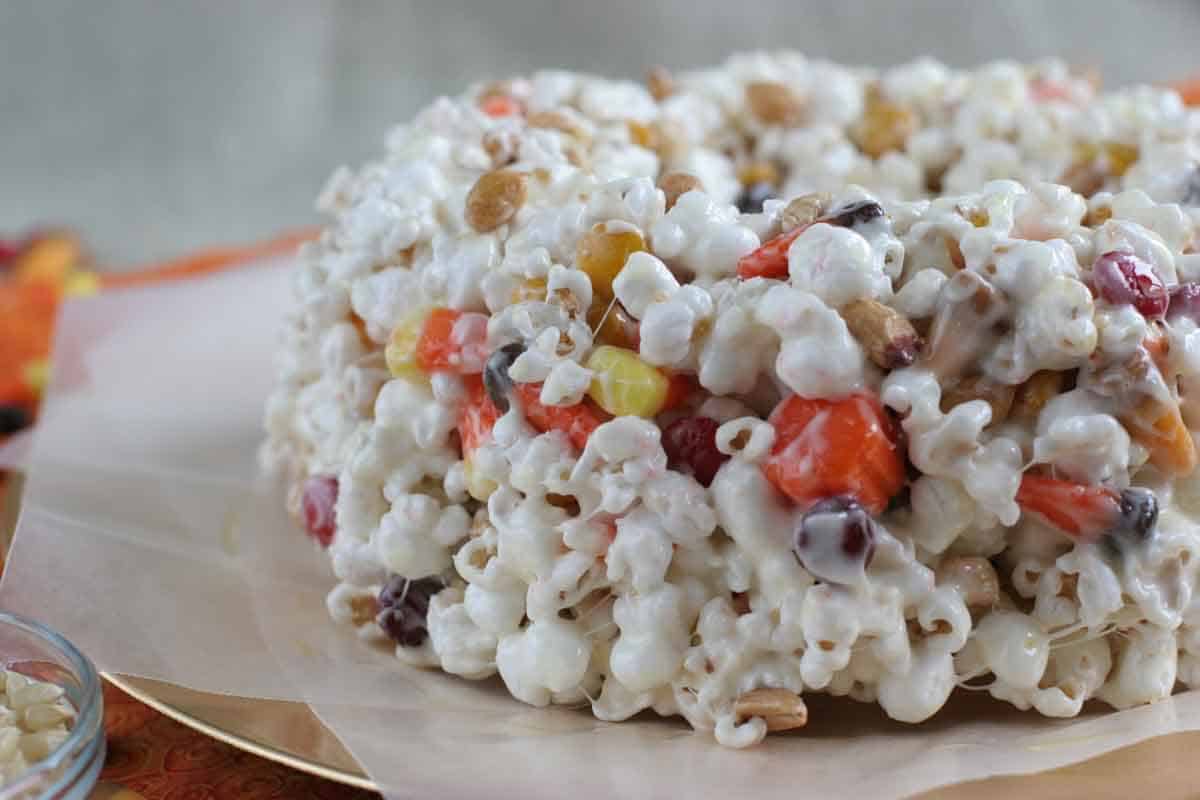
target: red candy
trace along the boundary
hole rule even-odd
[[[508,95],[493,94],[483,99],[478,106],[488,116],[495,118],[520,115],[524,111],[520,102]]]
[[[468,398],[459,411],[457,426],[464,458],[468,457],[480,446],[490,440],[493,426],[502,414],[487,396],[482,379],[476,376],[471,376],[466,379]]]
[[[21,245],[14,241],[0,239],[0,269],[4,268],[14,261],[20,253],[22,249]]]
[[[1168,309],[1169,297],[1167,289],[1150,265],[1132,253],[1117,251],[1111,251],[1100,256],[1093,265],[1092,276],[1096,290],[1103,299],[1114,305],[1133,305],[1144,317],[1155,318],[1163,316]]]
[[[694,376],[682,373],[670,374],[667,396],[663,406],[664,411],[676,409],[683,405],[687,400],[698,388],[698,383]]]
[[[801,225],[768,241],[752,252],[740,258],[737,265],[737,274],[739,278],[746,279],[757,277],[783,279],[788,276],[788,262],[787,253],[792,243],[808,226]]]
[[[336,522],[335,507],[338,495],[338,482],[335,477],[326,475],[308,477],[303,487],[301,503],[304,521],[308,533],[324,548],[330,547],[336,532]]]
[[[416,347],[415,358],[419,367],[426,372],[451,371],[462,374],[476,374],[481,372],[487,356],[486,347],[486,318],[480,314],[469,314],[449,308],[437,308],[431,311],[423,326]]]
[[[671,468],[692,475],[702,486],[709,487],[718,470],[729,457],[717,448],[716,433],[720,423],[710,417],[686,417],[673,422],[662,433],[662,444],[668,458],[668,464]]]
[[[540,396],[542,385],[538,384],[516,384],[515,390],[525,416],[531,425],[542,432],[557,430],[565,433],[576,448],[582,450],[593,431],[607,420],[607,415],[586,400],[573,406],[548,406],[541,403]]]
[[[825,498],[844,495],[856,500],[872,514],[881,513],[905,483],[905,464],[896,427],[873,394],[858,394],[836,400],[808,399],[795,395],[786,398],[772,413],[769,421],[777,433],[771,454],[763,466],[764,474],[773,485],[801,506],[808,507]]]

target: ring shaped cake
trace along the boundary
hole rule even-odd
[[[389,135],[386,156],[356,172],[338,170],[319,201],[333,222],[300,256],[262,458],[294,487],[288,502],[332,560],[330,614],[402,660],[477,680],[495,674],[524,703],[588,705],[600,720],[623,720],[649,707],[739,748],[806,722],[805,695],[822,692],[879,704],[894,720],[926,720],[963,685],[1049,716],[1071,717],[1092,697],[1121,709],[1200,683],[1200,495],[1192,430],[1200,425],[1199,118],[1171,91],[1139,86],[1106,94],[1061,63],[1001,63],[959,72],[926,60],[884,71],[846,68],[785,53],[736,56],[721,67],[672,76],[658,69],[644,85],[559,72],[476,86],[458,99],[441,99]]]

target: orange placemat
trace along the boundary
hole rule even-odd
[[[377,800],[379,795],[305,774],[240,750],[210,738],[160,714],[110,684],[104,683],[105,724],[108,740],[108,754],[101,780],[107,783],[97,795],[115,800],[228,800]]]

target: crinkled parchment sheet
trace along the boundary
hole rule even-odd
[[[258,482],[254,458],[281,314],[290,300],[287,264],[279,261],[178,284],[113,292],[68,304],[60,325],[52,387],[27,462],[28,476],[22,516],[0,595],[0,607],[43,620],[73,639],[104,670],[169,681],[202,691],[306,701],[390,795],[429,798],[593,798],[694,797],[903,796],[932,787],[992,775],[1045,770],[1160,734],[1200,728],[1200,693],[1188,693],[1149,707],[1064,721],[1042,719],[973,694],[921,727],[901,726],[847,699],[812,698],[809,728],[745,751],[728,751],[680,722],[647,717],[621,724],[597,723],[584,709],[534,709],[508,697],[495,682],[476,683],[407,668],[329,622],[322,599],[333,581],[327,562],[284,516],[278,491]]]

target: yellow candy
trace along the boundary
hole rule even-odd
[[[662,372],[645,362],[634,351],[610,346],[601,346],[592,351],[586,365],[594,374],[588,393],[594,402],[614,416],[630,416],[652,417],[662,410],[667,400],[670,382]]]
[[[403,378],[416,381],[426,381],[427,377],[416,362],[416,349],[429,309],[420,308],[408,313],[393,330],[385,350],[385,359],[389,370],[394,377]]]
[[[65,287],[66,296],[77,297],[92,296],[100,290],[100,281],[98,276],[91,272],[74,272],[67,280]]]
[[[628,258],[632,253],[645,250],[645,241],[638,231],[628,230],[608,230],[603,222],[581,237],[576,250],[577,267],[589,276],[594,292],[598,295],[610,297],[613,293],[613,281],[623,268]]]
[[[23,366],[22,375],[25,384],[37,394],[41,394],[49,383],[50,373],[50,365],[48,359],[39,359],[28,362]]]

